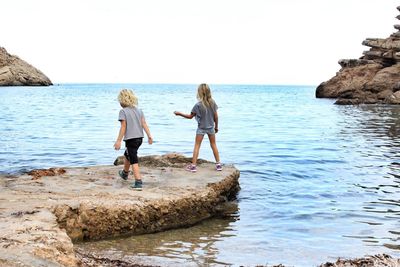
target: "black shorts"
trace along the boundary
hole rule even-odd
[[[142,143],[143,138],[135,138],[131,139],[125,140],[125,143],[126,147],[124,155],[125,156],[128,161],[129,159],[130,164],[136,164],[138,163],[138,159],[137,152]]]

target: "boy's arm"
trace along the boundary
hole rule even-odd
[[[219,132],[218,131],[218,114],[216,110],[214,113],[215,130],[215,133]]]
[[[183,117],[187,119],[192,119],[196,114],[192,112],[189,114],[184,114],[178,111],[175,111],[174,113],[175,115]]]
[[[144,117],[142,117],[142,126],[148,138],[148,143],[151,144],[153,143],[153,139],[150,132],[149,128],[146,121]]]
[[[114,145],[115,150],[119,150],[121,147],[121,143],[126,131],[126,122],[125,120],[121,120],[121,125],[117,139]]]

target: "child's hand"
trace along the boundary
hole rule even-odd
[[[121,142],[117,141],[116,141],[114,145],[115,150],[119,150],[121,147]]]
[[[174,114],[178,116],[179,114],[180,116],[180,112],[178,111],[174,111]]]
[[[152,137],[148,137],[148,143],[151,145],[153,142],[153,138]]]

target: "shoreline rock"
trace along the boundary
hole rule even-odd
[[[320,267],[371,267],[375,266],[378,267],[382,266],[391,267],[396,267],[400,266],[400,259],[396,259],[391,257],[391,256],[384,254],[377,254],[379,255],[368,256],[362,257],[364,258],[350,259],[340,259],[340,258],[335,262],[334,263],[328,262],[319,266]]]
[[[117,173],[121,166],[101,166],[44,170],[18,176],[0,176],[0,189],[2,193],[0,200],[0,266],[83,266],[75,253],[73,241],[90,240],[155,232],[170,229],[189,226],[222,212],[221,207],[235,196],[239,189],[239,171],[233,166],[225,166],[223,172],[216,172],[214,164],[207,162],[200,164],[197,174],[189,173],[182,167],[191,160],[178,154],[148,157],[141,166],[141,171],[144,177],[144,191],[133,191],[129,186],[132,181],[125,181],[119,178]],[[172,166],[153,166],[151,162],[166,164],[170,161]]]
[[[384,254],[377,254],[379,255],[366,256],[362,258],[348,259],[343,259],[339,258],[334,262],[327,262],[317,266],[319,267],[383,267],[381,266],[390,267],[396,267],[400,266],[400,259],[395,259],[388,255]],[[79,260],[82,264],[82,266],[91,267],[95,267],[99,266],[106,267],[122,266],[127,267],[145,267],[160,266],[158,265],[151,265],[138,263],[123,259],[115,259],[101,255],[90,253],[77,249],[76,254]],[[258,267],[286,267],[282,263],[277,265],[255,265]]]
[[[10,55],[4,47],[0,47],[0,86],[48,86],[53,84],[48,77],[39,70],[31,65],[25,61],[14,55]]]
[[[367,38],[361,43],[365,46],[370,47],[369,51],[364,51],[362,56],[358,59],[342,59],[338,61],[341,68],[337,74],[327,81],[321,83],[316,89],[316,98],[334,98],[338,100],[334,104],[345,105],[368,104],[384,103],[385,104],[400,104],[400,74],[400,25],[393,25],[397,31],[385,39],[377,38]],[[395,18],[400,19],[400,14]],[[400,6],[396,8],[400,11]]]

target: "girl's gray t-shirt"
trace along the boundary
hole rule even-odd
[[[214,128],[214,113],[217,111],[218,107],[214,100],[209,107],[205,107],[201,102],[196,103],[192,109],[191,113],[197,114],[195,116],[196,120],[198,123],[198,127],[202,129],[207,129]]]
[[[124,141],[134,138],[144,138],[142,122],[142,118],[144,118],[144,115],[142,111],[136,107],[126,107],[122,109],[121,109],[119,113],[119,117],[118,120],[120,121],[125,120],[126,122],[126,130],[124,138]]]

